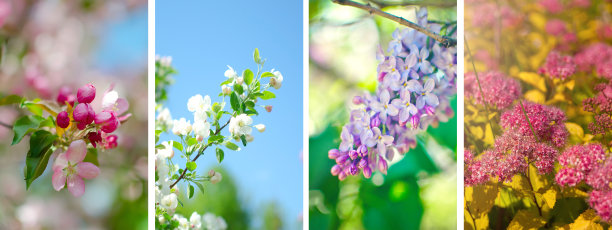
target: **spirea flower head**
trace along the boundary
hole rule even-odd
[[[490,176],[483,166],[487,163],[483,164],[483,160],[476,160],[472,151],[466,149],[464,152],[464,186],[472,186],[484,183],[490,178]]]
[[[495,140],[495,151],[501,153],[504,160],[497,163],[504,168],[511,168],[505,171],[500,169],[500,174],[496,175],[502,180],[507,180],[517,173],[524,173],[527,169],[527,162],[532,163],[538,170],[542,174],[550,173],[553,169],[555,160],[559,152],[553,147],[545,143],[537,142],[532,135],[524,135],[514,130],[509,130]]]
[[[531,102],[527,101],[523,101],[522,104],[524,107],[525,113],[520,103],[517,103],[512,109],[507,111],[502,114],[500,123],[503,128],[508,129],[513,129],[522,135],[527,136],[533,136],[533,134],[529,123],[530,123],[538,139],[538,140],[552,143],[555,147],[560,147],[565,144],[568,134],[564,124],[566,117],[563,111],[557,108]]]
[[[612,182],[612,156],[607,156],[609,157],[604,161],[606,162],[602,162],[588,174],[586,180],[587,184],[595,189],[600,190],[612,190],[611,184]]]
[[[558,172],[555,177],[557,184],[564,186],[575,186],[579,183],[584,180],[586,176],[594,169],[598,167],[605,158],[605,152],[603,147],[599,144],[590,144],[586,145],[575,145],[568,148],[557,158],[562,168]]]
[[[519,82],[511,78],[506,76],[502,73],[494,71],[488,71],[490,72],[479,73],[478,78],[482,87],[482,91],[485,96],[486,103],[499,109],[503,109],[513,104],[513,101],[520,97],[521,93],[521,88]],[[483,98],[475,74],[469,73],[464,77],[465,93],[466,97],[474,99],[476,103],[483,104]]]
[[[353,103],[361,107],[351,111],[349,123],[343,126],[340,137],[341,141],[338,149],[332,149],[327,155],[337,162],[331,169],[332,174],[342,180],[348,176],[362,174],[367,178],[371,177],[373,170],[386,174],[390,163],[396,153],[403,154],[416,145],[416,134],[441,121],[445,122],[453,113],[450,107],[449,98],[456,93],[456,48],[444,48],[434,42],[426,43],[427,36],[411,29],[398,30],[393,33],[393,39],[389,44],[390,55],[386,56],[380,48],[377,53],[377,58],[380,62],[377,68],[378,87],[375,94],[367,94],[353,98]],[[427,25],[427,11],[423,8],[418,12],[419,23]]]
[[[549,53],[543,66],[540,69],[538,73],[545,74],[551,78],[558,78],[563,80],[570,76],[574,74],[576,70],[576,65],[572,56],[563,55],[556,51],[553,51]]]
[[[603,191],[599,190],[595,190],[591,192],[590,191],[588,200],[589,204],[597,213],[603,221],[608,222],[612,222],[612,190]]]
[[[612,58],[612,46],[608,44],[602,43],[595,43],[585,47],[579,52],[574,56],[574,61],[580,71],[590,71],[594,69],[603,68]],[[604,77],[612,78],[612,75]]]

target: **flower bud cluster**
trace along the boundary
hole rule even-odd
[[[478,78],[480,82],[480,87],[475,75],[472,73],[467,73],[464,78],[465,92],[465,97],[474,99],[477,104],[483,104],[483,97],[481,93],[484,93],[487,105],[491,105],[499,109],[504,109],[511,105],[521,94],[521,86],[517,80],[510,78],[499,72],[493,71],[488,71],[490,72],[479,73]],[[480,89],[482,86],[482,92]]]

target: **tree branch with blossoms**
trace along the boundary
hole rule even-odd
[[[263,71],[265,60],[260,57],[259,50],[255,49],[253,59],[257,66],[256,74],[249,69],[244,70],[240,76],[231,66],[225,73],[226,80],[221,83],[221,93],[218,95],[224,99],[220,102],[212,102],[210,96],[194,95],[187,102],[187,109],[194,115],[193,124],[184,118],[173,120],[168,109],[159,104],[157,105],[158,115],[156,121],[156,143],[159,143],[160,134],[167,131],[178,137],[181,141],[166,141],[156,146],[156,227],[163,229],[173,229],[179,226],[189,229],[199,229],[202,222],[212,221],[220,225],[222,230],[227,227],[221,216],[213,218],[208,214],[203,218],[195,211],[189,220],[181,216],[170,217],[175,211],[179,203],[177,195],[178,191],[177,185],[182,181],[188,185],[187,197],[192,199],[196,187],[204,193],[204,182],[215,184],[222,180],[222,174],[211,169],[207,175],[197,175],[197,161],[210,147],[215,147],[215,152],[218,163],[222,163],[225,153],[222,147],[235,151],[240,151],[239,144],[244,147],[255,138],[251,134],[253,127],[260,132],[264,132],[265,128],[264,124],[253,125],[253,117],[260,115],[258,109],[262,108],[266,111],[271,112],[272,107],[257,105],[260,100],[267,100],[277,97],[270,89],[278,89],[282,86],[283,76],[278,70]],[[156,63],[156,91],[162,95],[156,97],[159,103],[165,101],[168,95],[166,88],[172,81],[172,77],[176,72],[171,66],[171,59],[167,57],[158,57]],[[182,158],[186,159],[185,168],[180,168],[172,162],[175,150],[179,151]],[[225,98],[229,98],[230,109],[226,109]],[[222,133],[228,127],[229,135]],[[269,79],[269,83],[263,83],[263,79]],[[221,122],[225,117],[229,117],[226,122]]]
[[[373,3],[377,5],[381,8],[397,6],[422,6],[445,7],[455,7],[457,6],[457,2],[453,0],[449,1],[450,0],[410,0],[396,1],[374,0],[366,0],[369,2]]]
[[[364,10],[372,14],[384,17],[400,24],[416,30],[424,34],[440,43],[444,47],[452,47],[456,46],[457,41],[453,38],[448,36],[443,36],[432,31],[416,23],[410,21],[398,16],[391,14],[380,9],[372,6],[368,3],[364,4],[349,0],[332,0],[334,3],[342,5],[350,6]]]

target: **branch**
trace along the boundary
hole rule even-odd
[[[446,36],[442,36],[427,29],[417,24],[407,20],[401,17],[388,13],[377,8],[373,7],[369,4],[363,4],[349,0],[331,0],[337,4],[355,7],[369,12],[369,13],[384,17],[400,24],[416,30],[430,37],[439,42],[442,46],[447,47],[456,46],[456,39]]]
[[[184,168],[182,173],[177,179],[170,187],[171,188],[172,188],[182,179],[183,179],[187,171],[188,171],[186,167]],[[192,162],[196,161],[210,145],[206,145],[191,161]],[[229,123],[231,119],[230,119],[222,126],[217,129],[214,134],[216,135],[220,133],[220,131],[224,129]]]
[[[8,129],[13,129],[13,126],[9,124],[2,122],[0,122],[0,126],[4,127]]]
[[[383,8],[393,6],[424,6],[445,7],[456,7],[457,5],[456,1],[433,0],[407,0],[391,2],[387,2],[383,0],[369,0],[367,1],[377,5],[381,8]]]

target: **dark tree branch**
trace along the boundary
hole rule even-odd
[[[445,7],[456,7],[456,1],[434,0],[407,0],[391,2],[388,2],[384,0],[369,0],[367,1],[377,5],[381,8],[396,6],[424,6]]]
[[[186,167],[185,168],[181,174],[177,179],[170,187],[171,188],[172,188],[182,179],[183,179],[187,171],[188,171]],[[191,161],[193,162],[197,160],[204,152],[210,145],[206,145]],[[224,129],[229,123],[231,119],[230,119],[222,126],[217,129],[214,133],[216,135],[220,133],[220,131]]]
[[[11,125],[0,121],[0,126],[4,127],[8,129],[13,129],[13,126]]]
[[[433,32],[417,24],[407,20],[401,17],[385,12],[378,8],[373,7],[369,4],[363,4],[349,0],[331,0],[337,4],[355,7],[366,11],[372,14],[384,17],[405,26],[409,27],[418,31],[426,35],[439,42],[443,47],[449,47],[456,46],[456,39],[447,36],[443,36]]]

